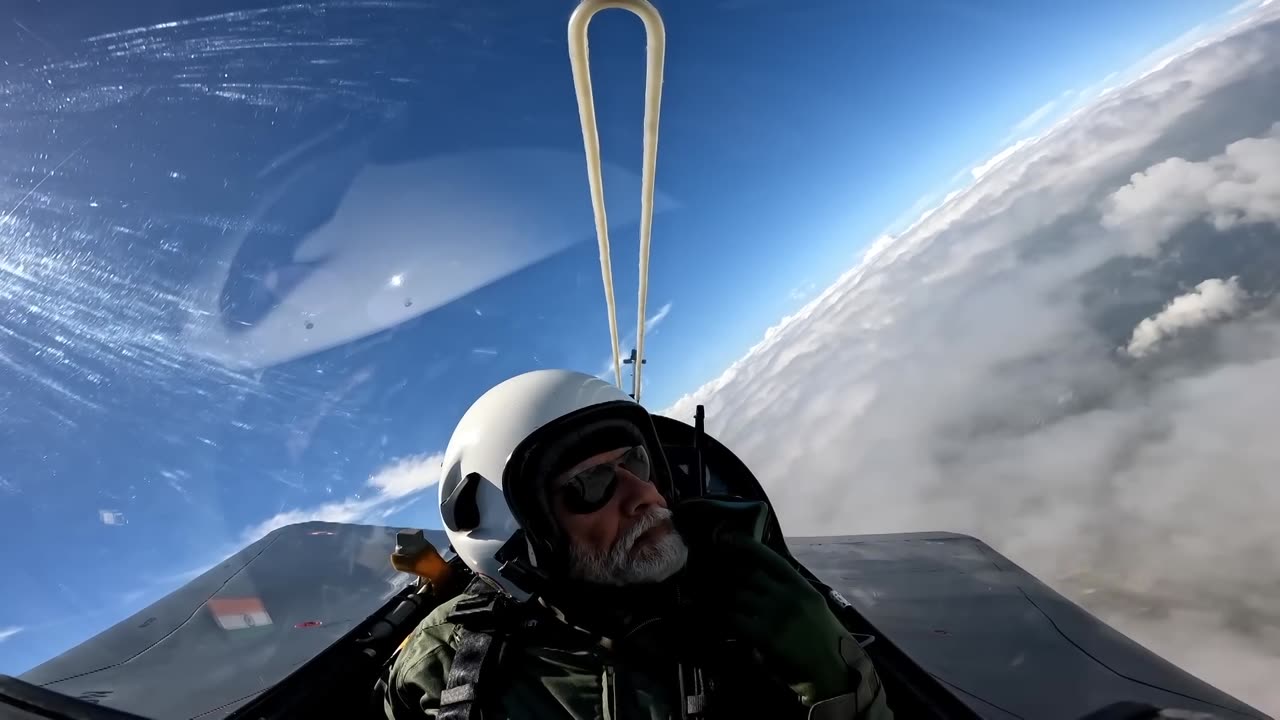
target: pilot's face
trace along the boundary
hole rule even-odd
[[[606,584],[662,581],[684,566],[687,551],[673,525],[666,501],[652,482],[650,460],[644,446],[618,448],[586,458],[551,481],[551,503],[556,520],[568,538],[571,551],[571,572],[580,579]]]

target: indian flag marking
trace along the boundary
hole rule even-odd
[[[236,630],[271,625],[272,621],[263,604],[259,598],[225,598],[211,598],[207,604],[217,623],[223,630]]]

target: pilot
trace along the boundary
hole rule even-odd
[[[441,512],[452,547],[475,575],[465,591],[436,607],[408,638],[381,684],[383,709],[389,720],[468,718],[892,718],[883,689],[869,658],[833,613],[820,593],[785,559],[750,533],[720,523],[715,501],[694,499],[672,508],[672,476],[648,413],[620,389],[593,376],[562,370],[538,370],[506,380],[482,395],[462,417],[445,451],[440,488]]]

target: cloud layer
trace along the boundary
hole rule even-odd
[[[1197,285],[1194,291],[1174,298],[1160,313],[1142,320],[1135,329],[1125,351],[1134,358],[1141,358],[1154,352],[1161,342],[1181,332],[1231,316],[1240,310],[1245,295],[1239,285],[1239,278],[1234,276],[1226,280],[1211,278]]]
[[[940,530],[974,533],[1131,636],[1199,676],[1270,712],[1280,711],[1280,693],[1269,678],[1280,663],[1280,541],[1273,519],[1280,510],[1280,447],[1271,437],[1280,419],[1280,313],[1271,303],[1280,281],[1268,268],[1280,267],[1279,161],[1272,159],[1280,101],[1268,90],[1280,82],[1280,15],[1272,5],[1180,53],[988,164],[974,182],[895,237],[878,240],[862,261],[792,317],[786,318],[725,373],[663,412],[685,418],[700,401],[708,406],[708,428],[742,456],[770,490],[788,535]],[[1155,353],[1146,352],[1191,325],[1206,325]]]
[[[1225,230],[1241,223],[1280,222],[1280,175],[1275,171],[1280,165],[1280,122],[1271,127],[1266,136],[1239,140],[1228,145],[1223,153],[1203,162],[1191,162],[1175,156],[1134,175],[1130,183],[1116,191],[1110,200],[1102,222],[1104,227],[1121,229],[1140,242],[1139,251],[1150,253],[1172,231],[1194,218],[1209,215],[1216,229]]]

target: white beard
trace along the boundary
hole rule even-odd
[[[576,579],[599,584],[619,586],[638,583],[656,583],[667,579],[683,568],[687,561],[688,549],[679,534],[673,529],[657,542],[643,547],[633,554],[634,546],[640,535],[652,528],[670,520],[672,513],[666,508],[655,507],[630,528],[605,552],[584,548],[575,543],[570,548],[570,574]]]

